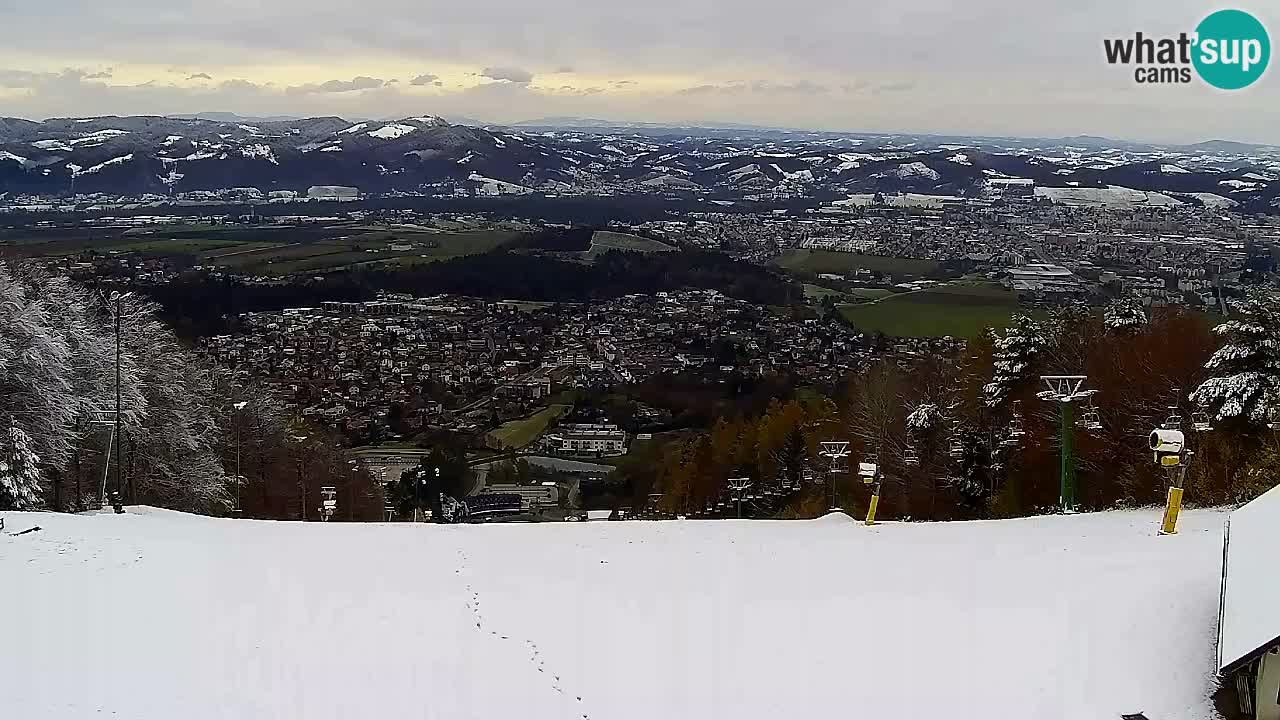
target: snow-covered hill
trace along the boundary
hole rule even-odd
[[[1185,512],[1179,536],[1156,537],[1157,511],[1124,512],[992,522],[863,526],[841,517],[807,522],[644,522],[483,526],[299,524],[211,519],[138,508],[125,516],[6,513],[8,536],[0,536],[0,692],[7,718],[113,717],[134,719],[423,717],[428,718],[582,718],[586,720],[821,717],[1109,719],[1141,711],[1153,720],[1210,718],[1223,513]],[[12,533],[39,524],[43,530],[15,537]]]
[[[141,116],[32,121],[0,117],[0,193],[59,195],[99,192],[132,196],[242,187],[270,190],[304,190],[313,185],[351,185],[369,193],[429,190],[449,194],[456,186],[486,192],[709,194],[735,200],[769,194],[810,197],[874,192],[980,195],[991,178],[1027,178],[1041,186],[1085,189],[1115,186],[1141,191],[1177,193],[1191,203],[1200,194],[1220,194],[1244,208],[1268,208],[1280,194],[1280,148],[1242,145],[1151,146],[1091,139],[956,138],[920,135],[795,132],[743,129],[608,127],[475,127],[451,124],[433,115],[357,123],[336,117],[253,121]]]

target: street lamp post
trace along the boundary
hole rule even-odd
[[[300,493],[301,519],[304,523],[307,519],[307,491],[305,477],[303,470],[304,464],[304,458],[302,450],[302,443],[306,441],[309,436],[294,435],[292,438],[295,444],[295,465]]]
[[[1060,505],[1064,513],[1074,512],[1076,505],[1076,490],[1073,445],[1073,431],[1074,401],[1089,399],[1097,390],[1082,390],[1081,386],[1088,377],[1083,375],[1071,375],[1053,376],[1040,376],[1047,389],[1036,394],[1040,399],[1057,403],[1059,408],[1060,424]]]
[[[241,500],[241,488],[243,481],[241,470],[241,413],[249,405],[247,400],[233,404],[233,422],[235,426],[235,476],[234,480],[236,487],[235,504],[233,512],[242,513]]]
[[[122,460],[120,444],[121,432],[121,357],[122,303],[123,297],[118,291],[113,291],[110,296],[110,300],[114,303],[115,359],[115,376],[114,447],[113,452],[116,461],[115,470],[115,490],[112,504],[116,513],[122,513]]]

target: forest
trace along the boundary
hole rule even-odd
[[[270,391],[247,378],[232,376],[190,353],[160,318],[160,308],[135,294],[94,291],[31,267],[0,265],[0,467],[0,509],[46,509],[73,512],[95,509],[114,492],[127,504],[143,504],[207,514],[286,519],[314,519],[320,504],[320,487],[336,487],[340,508],[334,520],[380,519],[383,505],[381,487],[321,430],[290,416]]]
[[[1161,504],[1170,478],[1155,462],[1147,443],[1152,429],[1173,422],[1186,431],[1191,455],[1186,478],[1186,499],[1194,505],[1243,503],[1273,486],[1280,475],[1280,306],[1274,296],[1256,293],[1233,303],[1231,319],[1212,329],[1203,316],[1171,308],[1148,309],[1122,300],[1098,314],[1086,308],[1062,310],[1042,323],[1022,315],[1002,336],[988,331],[957,356],[878,361],[828,393],[800,392],[774,399],[762,413],[720,417],[711,429],[667,443],[646,463],[624,464],[633,492],[629,502],[659,515],[726,516],[738,512],[730,478],[743,478],[750,487],[743,514],[758,517],[814,517],[835,504],[854,514],[865,513],[871,491],[853,472],[859,462],[876,462],[881,476],[880,518],[935,520],[1007,517],[1056,511],[1060,504],[1059,403],[1042,399],[1042,375],[1086,375],[1082,388],[1096,392],[1076,401],[1071,429],[1076,461],[1076,504],[1081,511]],[[820,454],[822,441],[848,441],[850,456],[841,468]]]
[[[690,251],[649,254],[619,251],[602,252],[591,265],[502,249],[410,267],[360,267],[327,274],[320,278],[295,276],[276,284],[251,284],[232,277],[190,271],[164,284],[146,287],[145,291],[162,309],[162,316],[186,339],[233,332],[236,318],[241,313],[317,305],[323,301],[360,301],[372,299],[381,291],[421,295],[452,294],[495,299],[577,302],[686,288],[712,289],[748,302],[771,305],[787,305],[802,301],[802,287],[769,269],[712,252]],[[581,245],[581,236],[542,237],[534,242],[544,246]]]

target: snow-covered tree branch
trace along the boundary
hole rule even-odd
[[[1191,401],[1203,407],[1219,421],[1242,421],[1253,424],[1263,424],[1276,420],[1280,413],[1280,299],[1266,291],[1256,290],[1231,304],[1236,317],[1217,326],[1213,331],[1225,341],[1204,366],[1212,375],[1190,395]]]

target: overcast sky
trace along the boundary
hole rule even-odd
[[[503,122],[551,116],[582,116],[617,120],[729,122],[818,129],[1050,136],[1089,134],[1152,141],[1191,141],[1220,138],[1280,144],[1280,80],[1274,67],[1250,89],[1227,94],[1202,85],[1138,86],[1130,69],[1105,65],[1102,38],[1190,31],[1216,5],[1186,0],[896,0],[887,3],[856,0],[493,0],[478,2],[422,0],[0,0],[0,116],[42,117],[228,111],[248,115],[334,115],[380,118],[430,114]],[[1276,37],[1280,12],[1257,3],[1237,5],[1258,16]]]

